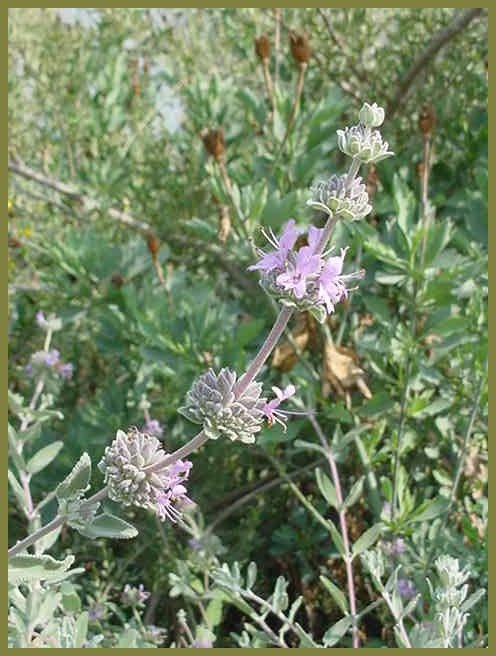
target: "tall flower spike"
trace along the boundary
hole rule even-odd
[[[159,440],[133,427],[126,434],[121,430],[117,431],[116,437],[110,446],[106,447],[104,455],[98,466],[103,473],[105,482],[108,487],[108,497],[126,506],[137,506],[154,511],[161,520],[169,519],[175,522],[180,516],[180,507],[192,502],[186,495],[186,489],[183,484],[187,479],[193,463],[180,460],[151,472],[150,467],[164,460],[167,455],[163,449]]]
[[[245,443],[254,443],[256,434],[262,429],[264,417],[263,410],[266,400],[261,397],[262,385],[252,381],[243,393],[236,399],[235,390],[237,376],[235,372],[227,368],[222,368],[218,374],[211,369],[196,380],[187,395],[185,405],[177,410],[184,416],[194,422],[202,425],[206,435],[211,439],[217,439],[222,436],[228,437],[231,441],[239,440]]]

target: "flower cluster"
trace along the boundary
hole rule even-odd
[[[141,432],[133,426],[125,433],[119,429],[113,443],[105,449],[104,455],[98,466],[103,473],[108,489],[108,497],[127,506],[132,505],[149,509],[155,512],[162,521],[168,519],[173,522],[180,518],[180,510],[183,505],[190,503],[184,483],[188,478],[192,463],[188,461],[178,460],[172,464],[160,467],[159,463],[163,462],[167,455],[156,437]]]
[[[316,209],[321,209],[347,220],[357,221],[363,218],[371,212],[372,207],[369,203],[369,198],[366,186],[359,177],[349,181],[347,175],[333,175],[327,181],[318,183],[313,189],[313,198],[306,202],[308,205]]]
[[[216,439],[223,435],[233,441],[239,440],[245,443],[254,443],[256,434],[261,430],[265,417],[263,410],[267,399],[261,398],[262,385],[256,382],[251,382],[243,393],[238,396],[235,392],[237,377],[236,372],[224,367],[217,375],[211,368],[196,380],[187,395],[185,405],[177,410],[184,416],[194,422],[202,425],[206,435],[211,439]]]
[[[60,361],[60,353],[56,348],[49,351],[38,351],[31,355],[30,361],[24,370],[30,375],[37,375],[44,369],[50,369],[66,380],[71,378],[73,374],[74,368],[72,363],[64,363]]]
[[[294,251],[294,246],[300,233],[295,226],[295,220],[290,220],[285,225],[281,236],[278,240],[273,233],[265,235],[274,250],[268,253],[260,250],[261,259],[248,269],[262,271],[261,285],[284,304],[302,310],[308,310],[322,323],[327,315],[332,313],[336,304],[346,298],[350,289],[346,287],[346,282],[361,277],[363,272],[344,275],[342,273],[344,259],[347,249],[342,249],[339,256],[328,257],[329,251],[320,254],[320,242],[324,230],[309,226],[307,238],[308,244]]]
[[[141,584],[137,587],[131,586],[130,584],[126,584],[121,595],[121,600],[124,605],[129,606],[133,606],[142,605],[150,596],[150,592],[145,590],[143,584]]]
[[[142,428],[142,431],[158,438],[162,437],[163,433],[163,428],[159,421],[155,419],[149,418],[146,422]]]
[[[339,149],[345,154],[363,163],[372,163],[380,161],[394,154],[389,148],[388,143],[382,139],[380,131],[373,129],[380,126],[384,120],[384,109],[375,103],[372,105],[365,103],[362,107],[359,113],[359,124],[349,127],[347,127],[343,130],[337,130]]]

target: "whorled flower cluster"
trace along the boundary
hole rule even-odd
[[[358,124],[350,127],[347,127],[343,130],[337,130],[339,148],[344,154],[358,159],[363,163],[369,163],[378,162],[394,154],[389,149],[388,142],[383,140],[381,133],[377,130],[373,130],[369,127],[362,124]]]
[[[371,212],[372,207],[369,203],[369,197],[367,192],[366,185],[362,183],[361,178],[355,178],[350,182],[347,175],[332,175],[327,181],[318,183],[313,189],[313,198],[306,202],[309,206],[331,212],[335,215],[347,220],[359,220],[363,218]]]
[[[106,447],[104,455],[98,466],[104,475],[104,480],[107,486],[109,498],[126,506],[136,506],[152,510],[162,521],[168,519],[174,522],[180,517],[181,506],[192,502],[187,496],[187,491],[184,483],[188,478],[192,463],[188,461],[178,460],[172,464],[160,467],[159,463],[163,462],[167,455],[158,439],[146,433],[142,433],[136,427],[131,427],[127,433],[118,429],[116,437],[110,446]]]
[[[284,305],[311,312],[321,323],[333,312],[336,304],[346,298],[350,290],[345,283],[362,277],[363,271],[345,275],[342,272],[344,259],[347,249],[341,249],[340,255],[329,257],[329,252],[319,253],[319,244],[324,230],[309,226],[307,237],[308,244],[294,251],[295,244],[300,232],[295,226],[295,220],[290,220],[285,225],[279,239],[271,232],[265,235],[274,250],[267,253],[259,249],[261,259],[247,269],[261,271],[261,285]]]
[[[211,368],[196,380],[187,395],[185,405],[177,410],[184,416],[195,423],[202,424],[205,434],[211,439],[217,439],[223,435],[233,441],[238,440],[245,443],[254,443],[256,434],[261,430],[265,417],[264,410],[266,403],[266,399],[262,397],[262,384],[252,381],[238,397],[235,390],[237,379],[236,373],[228,368],[222,368],[217,375]]]

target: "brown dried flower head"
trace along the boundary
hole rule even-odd
[[[147,245],[148,249],[152,256],[152,258],[156,256],[160,248],[160,241],[158,237],[154,234],[150,232],[147,236]]]
[[[224,134],[223,128],[221,127],[216,129],[214,128],[209,129],[207,128],[203,129],[200,133],[205,148],[208,153],[214,157],[217,162],[221,161],[225,153]]]
[[[311,50],[307,35],[304,33],[299,34],[293,31],[289,33],[291,53],[295,61],[300,64],[304,63],[306,64],[310,60],[311,54]]]
[[[255,51],[257,55],[262,61],[269,59],[271,52],[271,44],[269,38],[266,34],[262,34],[262,35],[254,40],[255,46]]]
[[[435,114],[434,110],[432,106],[427,104],[423,104],[419,112],[418,125],[420,131],[425,138],[429,137],[432,133],[435,125]]]

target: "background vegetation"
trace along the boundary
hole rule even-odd
[[[253,243],[261,244],[260,225],[277,230],[292,216],[303,225],[319,220],[305,205],[311,184],[341,170],[344,163],[336,146],[336,129],[354,123],[363,100],[387,107],[383,132],[396,156],[365,172],[375,212],[363,222],[338,227],[335,245],[350,245],[350,261],[367,271],[359,289],[323,329],[305,315],[297,317],[264,373],[265,386],[294,383],[305,407],[315,407],[320,425],[339,448],[339,468],[346,492],[365,475],[365,483],[348,518],[352,541],[387,514],[384,507],[397,494],[401,509],[381,538],[384,550],[400,537],[407,547],[398,557],[404,576],[425,596],[435,556],[448,553],[471,569],[470,589],[487,586],[487,103],[487,26],[484,11],[467,17],[458,9],[227,9],[153,9],[85,10],[11,9],[9,15],[9,309],[10,390],[30,400],[34,384],[25,367],[44,341],[34,317],[39,310],[59,316],[64,327],[52,339],[63,360],[74,364],[74,375],[48,389],[60,414],[45,422],[30,453],[59,439],[64,447],[31,482],[32,498],[43,499],[86,449],[96,463],[118,428],[145,424],[142,399],[145,394],[151,417],[161,422],[166,449],[172,451],[194,434],[194,428],[176,412],[193,380],[209,366],[243,370],[273,322],[274,311],[246,267],[253,262]],[[189,490],[198,507],[193,516],[201,549],[189,533],[131,509],[125,516],[141,530],[132,541],[89,540],[66,528],[50,552],[61,558],[70,550],[86,573],[72,580],[81,603],[90,611],[90,633],[103,635],[103,646],[181,643],[185,628],[178,611],[184,608],[189,626],[206,625],[216,636],[215,647],[242,645],[245,614],[221,595],[201,603],[212,559],[258,563],[258,591],[268,596],[280,574],[287,578],[290,597],[304,596],[298,622],[318,639],[341,613],[319,577],[323,574],[344,590],[346,574],[328,534],[302,503],[294,488],[325,515],[334,517],[315,481],[314,468],[326,466],[311,421],[295,416],[284,435],[277,426],[264,430],[255,446],[211,442],[195,455]],[[392,619],[380,604],[360,620],[361,641],[366,646],[393,646]],[[287,134],[300,69],[289,48],[289,30],[308,34],[311,53],[293,126]],[[464,635],[465,645],[484,646],[487,624],[485,598],[474,609]],[[276,92],[272,102],[253,43],[264,32],[273,46],[268,65]],[[361,608],[378,597],[366,571],[357,564],[354,578]],[[9,512],[11,544],[26,533],[26,520],[13,491]],[[145,605],[121,605],[123,586],[141,584],[152,594]],[[223,128],[225,155],[218,159],[209,152],[208,131]],[[150,637],[140,623],[167,630]],[[44,522],[54,514],[48,501],[41,510]],[[424,195],[421,188],[426,161],[429,175]],[[252,647],[263,644],[263,638],[250,637]]]

